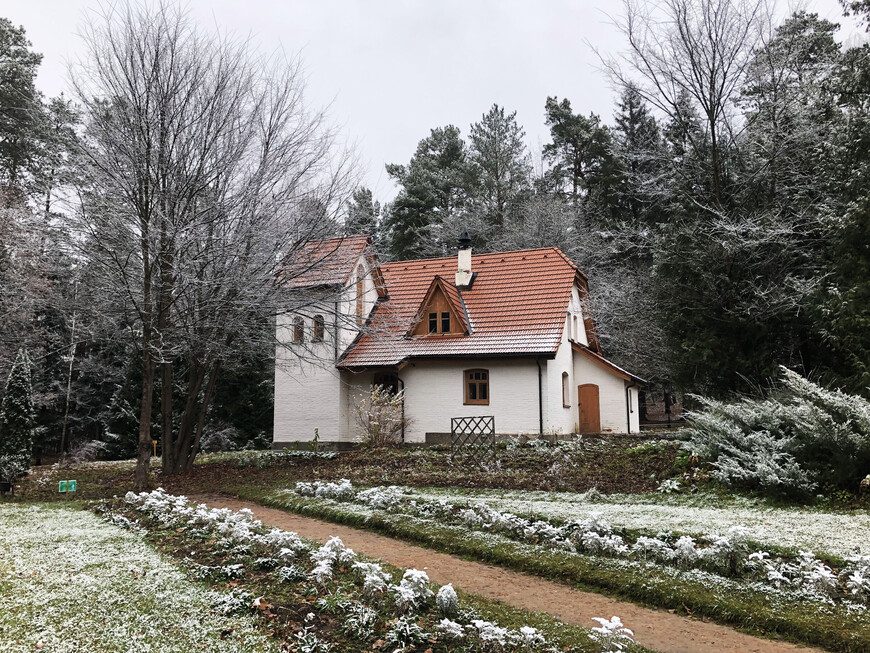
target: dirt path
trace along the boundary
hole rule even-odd
[[[307,538],[323,541],[334,535],[340,537],[346,546],[373,558],[379,558],[398,567],[424,569],[433,582],[441,584],[452,582],[455,587],[532,611],[544,611],[565,622],[586,627],[596,626],[591,618],[618,615],[629,628],[633,629],[637,643],[664,653],[784,653],[789,652],[820,653],[820,649],[806,648],[787,643],[756,638],[724,626],[691,619],[664,611],[649,609],[589,592],[585,592],[529,575],[477,562],[472,562],[362,530],[295,515],[249,502],[211,495],[192,495],[189,499],[216,507],[233,509],[250,508],[256,518],[268,525],[295,532]]]

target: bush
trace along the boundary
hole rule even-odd
[[[403,416],[404,392],[392,393],[390,389],[380,385],[373,385],[370,394],[355,405],[355,419],[359,433],[359,441],[364,444],[373,447],[395,446],[401,443],[403,431],[408,422]]]
[[[3,480],[10,482],[21,476],[29,469],[33,439],[34,411],[31,382],[30,363],[26,351],[22,349],[18,354],[9,376],[0,410],[0,457],[5,461],[4,466]]]
[[[688,441],[685,446],[712,463],[714,478],[728,485],[760,489],[768,493],[786,496],[806,495],[825,485],[855,491],[870,469],[870,403],[861,397],[823,388],[782,367],[784,377],[781,385],[766,398],[727,403],[699,397],[703,411],[690,413],[694,424],[686,433]]]

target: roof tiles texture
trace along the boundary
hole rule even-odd
[[[290,288],[303,288],[317,286],[346,285],[357,262],[370,246],[371,241],[369,236],[359,235],[316,241],[310,241],[289,257],[284,269],[286,285]]]
[[[450,286],[457,267],[457,257],[396,262],[381,266],[389,298],[377,306],[369,328],[349,349],[338,366],[346,368],[395,365],[409,358],[423,357],[554,354],[560,343],[565,316],[575,278],[583,273],[556,247],[503,253],[472,255],[472,271],[476,273],[472,286],[457,292],[465,306],[470,323],[468,335],[431,335],[420,337],[405,337],[418,318],[420,306],[435,276],[441,276]]]

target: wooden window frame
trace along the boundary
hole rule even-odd
[[[292,340],[293,344],[304,344],[305,340],[304,333],[304,319],[298,316],[293,319],[293,338]]]
[[[429,334],[438,334],[438,312],[428,312],[428,322]]]
[[[569,376],[568,372],[562,372],[562,388],[563,408],[571,408],[570,399],[571,392],[570,389]]]
[[[445,334],[451,333],[451,313],[448,311],[441,311],[439,323],[441,328],[440,333]]]
[[[490,389],[490,377],[488,369],[480,368],[473,368],[475,369],[464,370],[463,375],[464,399],[464,405],[489,405],[491,396]],[[476,398],[472,399],[469,391],[472,384],[475,386],[475,392]],[[486,396],[483,400],[480,397],[482,386],[486,388],[485,392]],[[475,374],[481,374],[486,375],[482,378],[473,378]]]
[[[324,341],[325,327],[325,321],[323,315],[318,314],[313,317],[313,329],[311,342],[321,343]]]

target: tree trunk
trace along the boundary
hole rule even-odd
[[[162,469],[164,474],[171,474],[175,466],[173,416],[173,387],[174,383],[173,366],[172,361],[164,361],[160,364],[161,370],[161,445]]]
[[[199,415],[196,428],[196,434],[187,460],[184,469],[185,473],[191,473],[194,461],[197,454],[203,432],[208,410],[213,396],[214,390],[221,366],[221,361],[219,360],[213,364],[209,379],[202,402],[200,406]]]
[[[142,354],[143,372],[141,410],[140,414],[138,452],[134,481],[134,489],[141,492],[150,489],[149,475],[152,446],[150,427],[151,423],[152,403],[154,380],[154,363],[151,358],[150,345],[150,335],[143,334],[143,350]]]
[[[208,367],[191,364],[188,381],[188,395],[184,411],[182,415],[174,444],[173,457],[174,464],[169,473],[178,474],[188,469],[187,460],[191,457],[190,450],[193,444],[194,434],[199,397]]]

